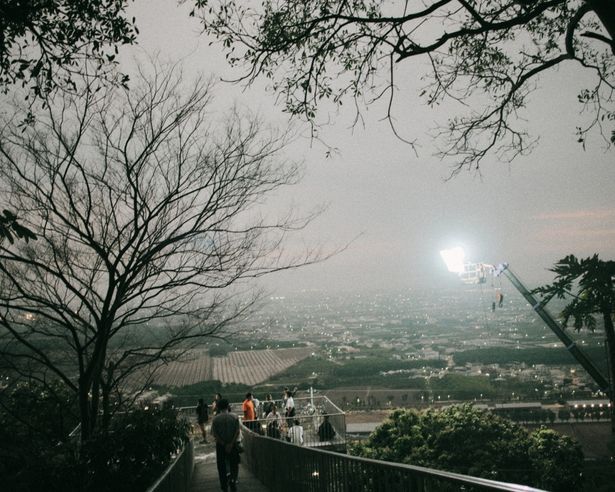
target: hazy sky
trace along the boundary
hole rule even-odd
[[[278,204],[292,203],[307,211],[320,204],[329,204],[325,213],[302,235],[307,244],[327,244],[331,249],[356,238],[347,250],[322,264],[271,277],[266,284],[276,293],[304,289],[354,289],[451,286],[456,281],[446,271],[437,251],[455,244],[463,244],[472,260],[493,263],[508,261],[517,274],[531,287],[551,277],[546,270],[558,259],[570,253],[583,257],[597,252],[604,258],[615,258],[615,150],[606,150],[602,140],[592,141],[585,151],[576,141],[574,131],[580,118],[576,95],[586,73],[567,67],[542,78],[529,109],[522,116],[528,120],[528,127],[541,141],[532,155],[516,159],[511,165],[489,158],[483,162],[480,174],[465,172],[447,181],[452,163],[434,157],[435,147],[427,132],[455,108],[442,108],[437,115],[421,105],[416,97],[418,82],[409,63],[397,73],[398,97],[394,113],[401,133],[419,141],[418,158],[409,146],[396,139],[383,119],[384,107],[376,105],[365,112],[365,126],[350,127],[353,111],[335,115],[335,124],[321,129],[322,138],[340,151],[327,160],[324,147],[305,138],[297,140],[289,150],[289,157],[305,161],[305,178],[286,195],[275,197]],[[132,10],[140,30],[139,47],[123,49],[124,58],[158,52],[164,60],[183,60],[189,73],[201,72],[231,78],[220,48],[200,33],[199,22],[188,17],[188,10],[168,0],[138,0]],[[243,92],[237,85],[220,82],[216,89],[216,106],[221,110],[236,101],[262,114],[266,120],[286,126],[287,118],[266,90],[264,82]]]

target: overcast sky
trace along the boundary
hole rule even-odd
[[[321,137],[340,151],[328,159],[324,147],[305,138],[297,140],[289,150],[289,156],[305,162],[305,178],[286,195],[276,197],[276,205],[292,203],[307,211],[320,204],[328,204],[327,210],[302,236],[307,244],[323,244],[333,248],[355,239],[347,250],[324,263],[272,277],[266,283],[277,294],[304,289],[339,290],[436,287],[454,285],[437,252],[442,248],[462,244],[472,260],[493,263],[507,261],[530,288],[551,278],[547,270],[558,259],[570,253],[583,257],[598,252],[605,260],[615,258],[615,150],[606,150],[602,140],[591,141],[585,151],[576,141],[574,132],[580,118],[576,95],[586,75],[576,69],[563,68],[541,79],[539,90],[532,96],[532,105],[523,115],[531,132],[540,138],[540,144],[532,154],[507,164],[490,157],[483,162],[480,175],[466,171],[447,181],[453,162],[434,158],[435,146],[427,131],[455,108],[443,108],[437,115],[421,105],[416,96],[418,84],[410,63],[396,74],[399,93],[394,114],[401,133],[419,141],[418,157],[409,146],[394,137],[382,117],[385,109],[377,104],[365,113],[365,126],[350,127],[353,111],[334,115],[335,123],[321,129]],[[220,47],[201,35],[199,23],[187,15],[188,10],[168,0],[138,0],[132,10],[140,30],[139,47],[123,49],[123,58],[158,52],[164,60],[183,59],[189,73],[201,72],[227,78],[233,76],[225,64]],[[216,87],[216,107],[221,110],[237,100],[276,124],[287,125],[287,117],[266,90],[266,81],[243,92],[239,86],[221,82]]]

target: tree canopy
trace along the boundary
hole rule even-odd
[[[524,127],[519,112],[526,104],[540,74],[564,64],[571,64],[593,73],[593,82],[578,95],[579,100],[592,116],[576,129],[581,142],[590,130],[597,129],[608,140],[615,141],[613,95],[615,84],[615,9],[612,0],[476,0],[432,0],[424,2],[393,2],[382,0],[309,0],[298,2],[290,0],[264,1],[259,5],[231,0],[197,0],[194,15],[201,15],[206,31],[220,38],[227,51],[227,57],[231,64],[249,66],[243,80],[251,81],[262,75],[273,80],[273,89],[284,97],[287,111],[315,123],[318,107],[327,99],[340,106],[346,98],[353,98],[357,106],[387,97],[389,121],[395,108],[395,88],[404,82],[396,78],[396,65],[415,61],[415,71],[426,82],[420,96],[431,107],[453,100],[459,113],[439,130],[440,154],[457,160],[457,169],[479,167],[481,160],[490,153],[507,160],[530,150],[535,140]]]
[[[12,85],[19,82],[33,90],[35,95],[40,95],[59,87],[71,88],[80,70],[79,64],[87,59],[101,70],[114,60],[119,45],[134,43],[138,31],[133,20],[127,19],[125,11],[130,0],[3,0],[0,4],[0,90],[7,92]]]
[[[577,490],[580,484],[583,456],[580,446],[569,437],[560,435],[551,430],[543,429],[530,433],[522,427],[485,410],[479,410],[467,404],[451,406],[443,409],[429,409],[422,411],[403,409],[396,410],[364,441],[353,446],[352,453],[365,457],[434,468],[501,481],[520,483],[555,491]]]

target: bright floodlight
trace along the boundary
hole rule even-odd
[[[440,251],[440,254],[446,265],[449,271],[455,273],[464,273],[464,266],[465,254],[463,248],[459,247],[454,248]]]

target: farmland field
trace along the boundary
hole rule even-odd
[[[210,357],[206,351],[191,351],[185,360],[172,362],[160,369],[156,378],[156,384],[179,387],[193,384],[208,380],[218,380],[224,383],[240,383],[251,385],[262,383],[274,375],[285,370],[310,355],[312,351],[309,347],[268,350],[239,351],[231,352],[226,357]]]

